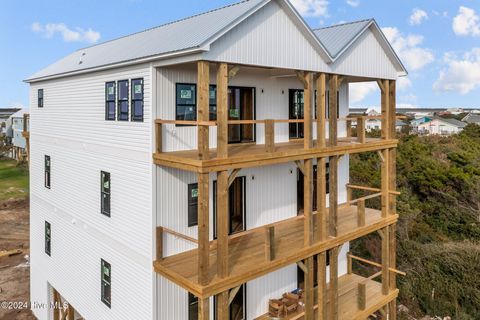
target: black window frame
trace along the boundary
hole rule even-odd
[[[44,184],[45,188],[50,189],[51,189],[51,158],[49,155],[45,155],[44,158]]]
[[[111,309],[111,264],[106,261],[103,259],[101,259],[101,301]],[[105,270],[108,270],[108,275],[106,275]]]
[[[105,120],[108,121],[115,121],[116,119],[116,82],[114,81],[110,81],[105,83]],[[108,97],[112,95],[108,93],[109,85],[112,85],[114,91],[113,94],[113,99],[110,97]],[[112,106],[113,112],[113,118],[110,118],[110,114],[109,112],[111,104],[112,102],[113,104],[113,108]]]
[[[116,95],[117,117],[117,121],[129,121],[129,113],[130,107],[129,103],[130,99],[130,93],[129,89],[130,86],[128,78],[124,80],[118,80],[116,83],[116,89],[117,95]],[[121,87],[119,86],[126,83],[126,98],[122,99],[121,94]],[[122,103],[126,103],[126,112],[122,111]]]
[[[44,89],[42,88],[37,90],[37,107],[39,108],[43,108],[44,106]]]
[[[44,233],[45,241],[45,253],[49,256],[51,256],[51,224],[47,221],[45,221],[45,235]]]
[[[111,217],[111,175],[110,173],[105,171],[101,171],[100,176],[101,206],[101,213],[107,217]],[[108,178],[108,191],[105,190],[105,185],[106,179],[105,181],[104,177]],[[104,202],[107,201],[107,203]]]
[[[198,297],[189,292],[188,293],[188,319],[191,320],[198,320]]]
[[[197,121],[197,83],[176,83],[175,88],[175,120],[186,120],[184,119],[179,119],[177,110],[179,106],[182,107],[193,107],[193,119],[187,119],[186,121]],[[217,93],[217,89],[216,85],[209,85],[209,121],[216,121],[217,115],[217,106],[216,101]],[[189,86],[193,87],[194,93],[194,103],[186,104],[179,103],[180,99],[178,95],[179,92],[178,87],[181,86]],[[194,125],[186,125],[176,124],[177,127],[190,126]],[[214,94],[212,99],[212,91]]]
[[[130,105],[131,111],[131,121],[134,122],[143,122],[144,120],[144,79],[142,78],[131,79],[130,89],[131,91],[131,107]],[[134,83],[137,81],[141,81],[140,86],[141,84],[141,97],[140,99],[136,97],[136,93],[134,92],[136,84]],[[137,116],[135,111],[137,101],[141,103],[141,116]]]
[[[188,186],[187,204],[188,206],[188,227],[198,226],[198,183],[189,183]],[[193,192],[196,188],[196,195],[194,198],[193,193]]]

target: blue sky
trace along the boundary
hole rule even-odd
[[[409,70],[409,78],[399,81],[398,105],[429,107],[480,107],[480,0],[418,0],[389,1],[369,0],[291,0],[312,27],[320,27],[355,20],[374,17],[385,32]],[[80,1],[48,0],[37,1],[1,0],[0,5],[0,41],[4,44],[0,52],[1,83],[0,90],[0,107],[15,105],[28,105],[28,85],[21,80],[77,49],[112,39],[181,18],[236,2],[224,0],[189,0],[161,1],[139,0],[84,0]],[[351,88],[351,106],[369,106],[378,105],[379,96],[374,84],[362,84]]]

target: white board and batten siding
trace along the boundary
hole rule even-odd
[[[34,83],[31,86],[30,98],[31,128],[31,262],[32,266],[31,299],[38,302],[48,302],[50,298],[48,287],[48,282],[87,319],[150,319],[154,318],[152,257],[153,247],[152,188],[153,170],[151,156],[152,144],[151,65],[138,65],[133,67],[105,71]],[[105,82],[135,78],[144,78],[144,122],[105,121]],[[100,262],[102,258],[112,265],[112,309],[101,302],[101,267]],[[100,213],[100,170],[111,173],[111,218]],[[50,222],[52,231],[51,257],[44,253],[44,221]],[[51,156],[51,190],[44,187],[44,155]],[[37,89],[44,89],[44,108],[37,108]],[[34,313],[40,319],[48,319],[48,310],[35,308]]]

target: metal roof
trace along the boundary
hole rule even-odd
[[[96,45],[78,50],[29,77],[26,81],[32,80],[49,76],[77,71],[123,62],[170,53],[178,52],[201,47],[213,37],[246,15],[269,1],[263,0],[247,0],[241,2],[173,22]]]
[[[315,34],[323,44],[330,55],[335,58],[347,47],[351,44],[354,39],[364,30],[369,26],[373,19],[364,20],[341,24],[313,30]]]
[[[437,117],[433,118],[436,119],[442,122],[444,122],[457,127],[462,128],[466,127],[467,125],[467,123],[460,121],[456,119],[450,118]]]
[[[476,114],[469,113],[469,114],[465,116],[462,120],[463,121],[467,123],[472,123],[479,124],[480,122],[480,115]]]

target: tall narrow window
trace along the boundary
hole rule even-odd
[[[45,171],[44,175],[45,175],[44,179],[45,187],[49,189],[51,188],[51,163],[50,156],[46,155],[45,156]]]
[[[181,120],[196,121],[196,84],[184,84],[176,83],[176,120]]]
[[[122,80],[117,82],[118,94],[117,98],[118,102],[117,104],[118,106],[118,113],[117,111],[118,116],[117,116],[119,121],[128,121],[129,113],[129,91],[128,89],[129,85],[128,80]]]
[[[209,90],[209,120],[211,121],[215,121],[217,118],[217,105],[216,103],[217,89],[215,85],[210,85]]]
[[[197,320],[198,318],[198,298],[194,295],[189,292],[188,293],[188,319],[191,320]]]
[[[110,173],[102,171],[101,172],[101,213],[109,217],[110,217],[111,205],[111,188]]]
[[[43,89],[38,89],[38,108],[43,108],[44,104],[44,93]]]
[[[110,308],[111,308],[111,265],[107,262],[105,260],[101,259],[101,301],[105,304]]]
[[[137,121],[142,122],[144,119],[144,90],[143,79],[132,79],[131,81],[132,93],[132,116],[131,120],[133,121]]]
[[[115,82],[107,82],[105,86],[105,97],[106,101],[105,110],[105,119],[108,120],[115,120]]]
[[[188,184],[188,226],[190,227],[194,226],[198,224],[198,183]]]
[[[49,222],[45,221],[45,253],[50,256],[51,256],[51,226]]]

